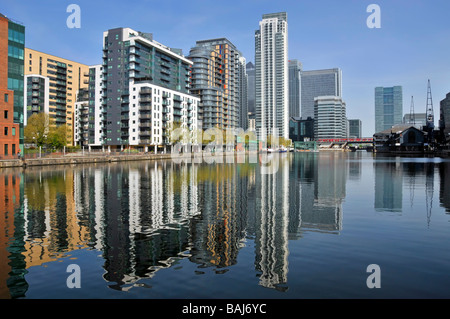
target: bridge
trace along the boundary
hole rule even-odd
[[[317,141],[319,148],[324,149],[349,149],[353,150],[360,149],[364,149],[368,150],[373,148],[373,138],[332,138],[328,139],[318,139]]]

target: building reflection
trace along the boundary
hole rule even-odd
[[[403,174],[403,168],[401,162],[396,160],[393,161],[389,160],[374,160],[375,186],[375,201],[374,206],[376,211],[402,212],[403,187],[403,182],[402,178]]]
[[[445,163],[440,163],[439,168],[440,183],[439,194],[440,203],[441,203],[447,213],[450,213],[450,191],[449,193],[450,185],[450,167],[447,163],[443,162]]]
[[[361,168],[341,152],[279,154],[278,170],[273,174],[261,174],[261,165],[248,163],[236,164],[178,164],[168,161],[134,162],[54,168],[28,168],[24,171],[9,171],[0,176],[0,196],[4,199],[2,229],[0,274],[3,284],[0,288],[2,298],[14,298],[26,295],[27,284],[24,276],[29,268],[60,259],[77,249],[87,249],[99,251],[103,260],[103,278],[111,289],[126,290],[139,284],[142,279],[155,277],[159,270],[175,265],[182,258],[198,265],[198,273],[209,271],[224,273],[237,263],[240,251],[249,240],[254,244],[254,269],[258,275],[257,282],[261,286],[282,291],[288,289],[289,241],[301,240],[305,232],[318,232],[331,235],[339,233],[343,228],[343,203],[347,193],[347,179],[359,181]],[[392,160],[374,160],[375,210],[397,212],[402,210],[402,194],[409,188],[412,206],[416,192],[427,190],[427,201],[432,205],[433,189],[436,172],[440,175],[440,202],[450,212],[450,199],[445,190],[449,185],[448,163],[402,161]]]

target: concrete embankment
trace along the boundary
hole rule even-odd
[[[186,154],[177,155],[167,154],[146,154],[124,155],[125,154],[117,155],[69,155],[58,157],[51,157],[21,160],[17,159],[7,160],[0,160],[0,168],[19,167],[24,167],[22,168],[40,166],[63,165],[90,164],[91,163],[106,163],[128,161],[162,160],[171,159],[177,161],[181,161],[191,159],[195,162],[198,156],[205,158],[216,158],[220,155],[215,154],[213,155],[204,153],[202,154]],[[235,152],[223,152],[221,155],[227,157],[230,156],[242,156],[249,155],[249,153],[237,155]]]
[[[101,163],[128,161],[151,160],[171,159],[171,154],[150,154],[152,155],[146,154],[144,155],[120,155],[90,156],[69,156],[55,157],[41,158],[20,160],[18,159],[8,160],[4,160],[0,161],[0,168],[15,167],[47,166],[52,165],[71,165],[78,164]]]

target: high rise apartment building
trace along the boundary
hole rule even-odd
[[[280,137],[289,138],[289,98],[288,93],[289,89],[288,74],[288,25],[286,12],[264,14],[259,24],[259,29],[255,31],[255,94],[256,128],[262,139],[276,131]]]
[[[26,75],[24,83],[24,126],[26,126],[29,118],[34,114],[42,112],[49,113],[49,78],[44,76],[38,75]]]
[[[101,111],[98,118],[91,114],[90,123],[94,129],[90,131],[90,141],[97,142],[95,135],[100,134],[99,143],[110,148],[123,148],[129,146],[146,149],[150,147],[161,148],[170,143],[169,135],[171,127],[181,127],[191,130],[198,129],[197,112],[199,102],[198,98],[190,94],[190,84],[191,70],[193,62],[183,56],[180,49],[173,49],[155,41],[151,33],[144,33],[127,28],[115,28],[103,33],[103,62],[100,76],[101,80]],[[95,101],[90,101],[90,107],[95,109]],[[96,83],[91,72],[91,83]],[[95,71],[96,76],[100,69],[90,69]],[[90,91],[96,90],[90,86]]]
[[[289,60],[289,111],[290,117],[301,117],[301,78],[302,64],[297,60]]]
[[[66,125],[67,129],[67,146],[74,145],[74,114],[78,91],[88,87],[88,78],[89,66],[84,64],[69,60],[28,48],[25,48],[24,65],[25,67],[24,72],[27,79],[31,79],[31,88],[34,86],[32,80],[44,77],[49,79],[48,98],[48,112],[50,121],[57,126]],[[38,104],[33,103],[33,99],[28,99],[28,94],[33,94],[33,90],[27,90],[27,103],[21,105],[26,109],[25,115],[27,118],[38,110]]]
[[[331,96],[342,97],[342,71],[338,68],[331,69],[315,70],[305,71],[301,71],[301,118],[306,119],[309,117],[314,118],[314,98],[321,96]]]
[[[1,107],[0,112],[0,156],[9,156],[16,153],[20,148],[23,153],[24,136],[23,129],[24,79],[24,57],[25,35],[25,26],[8,18],[0,13],[0,103]]]
[[[192,69],[192,84],[191,93],[200,98],[201,126],[203,130],[210,128],[217,128],[221,129],[236,128],[240,126],[241,120],[245,115],[241,114],[241,110],[246,109],[246,100],[241,99],[246,92],[247,88],[247,83],[245,67],[245,60],[242,55],[232,43],[226,38],[197,41],[195,46],[190,50],[189,59],[194,63]]]
[[[403,118],[403,103],[402,86],[395,86],[391,87],[375,87],[375,128],[376,132],[380,132],[389,129],[393,126],[398,124],[402,124]]]

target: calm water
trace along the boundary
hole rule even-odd
[[[346,153],[312,153],[280,154],[275,174],[262,174],[260,164],[177,164],[171,161],[117,163],[97,165],[11,169],[0,171],[1,216],[0,221],[0,298],[235,298],[450,298],[450,160],[434,158],[385,158],[364,152]],[[366,282],[369,264],[379,264],[381,288],[368,289]],[[82,288],[68,288],[69,264],[78,266]]]

